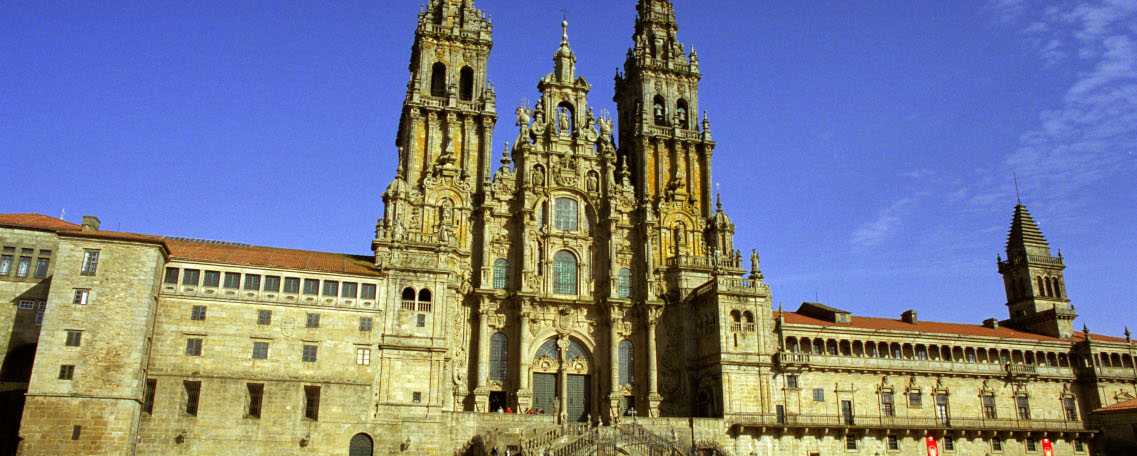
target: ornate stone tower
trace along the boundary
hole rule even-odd
[[[1021,204],[1016,206],[1006,248],[1007,260],[998,259],[999,272],[1003,275],[1011,318],[1007,321],[1007,325],[1065,339],[1073,335],[1073,321],[1076,315],[1067,298],[1063,273],[1065,267],[1060,252],[1057,257],[1052,256],[1049,245],[1025,206]]]
[[[698,93],[701,76],[697,57],[693,48],[688,54],[677,38],[677,25],[672,4],[666,0],[640,0],[637,7],[638,17],[635,26],[634,47],[628,51],[623,74],[616,76],[615,100],[618,111],[621,167],[629,170],[639,201],[652,207],[643,221],[650,240],[650,265],[661,265],[673,258],[680,263],[694,257],[710,257],[705,240],[705,219],[712,215],[711,159],[714,147],[707,118],[698,122],[699,102]],[[717,252],[726,255],[735,252]]]

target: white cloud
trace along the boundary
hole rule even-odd
[[[904,198],[895,202],[887,208],[880,211],[874,220],[863,225],[854,231],[852,242],[857,247],[870,247],[878,245],[885,241],[895,232],[902,220],[903,215],[908,211],[910,205],[914,202],[914,198]]]

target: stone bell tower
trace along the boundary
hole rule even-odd
[[[452,246],[468,252],[473,241],[469,221],[474,205],[474,195],[483,191],[483,184],[489,180],[492,133],[496,122],[495,93],[487,81],[487,63],[492,44],[492,25],[484,12],[476,9],[471,0],[431,0],[419,15],[409,68],[410,76],[396,140],[400,163],[395,178],[384,194],[385,212],[377,227],[377,243],[400,234],[406,239]],[[377,249],[377,264],[383,261]]]
[[[620,166],[629,170],[639,203],[651,206],[643,221],[648,225],[646,231],[653,241],[650,254],[652,264],[661,265],[673,258],[709,257],[704,236],[705,222],[713,213],[711,178],[711,161],[714,145],[706,116],[699,122],[699,84],[701,77],[698,60],[694,48],[688,52],[678,39],[673,5],[668,0],[639,0],[637,7],[638,16],[635,26],[634,47],[628,51],[623,74],[616,75],[614,100],[618,109]]]
[[[1065,267],[1061,253],[1056,257],[1051,255],[1050,247],[1026,207],[1019,203],[1015,209],[1006,247],[1007,260],[999,259],[998,268],[1004,279],[1010,315],[1006,325],[1069,340],[1073,333],[1073,321],[1076,315],[1067,298],[1063,273]]]

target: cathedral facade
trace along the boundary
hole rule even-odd
[[[775,309],[755,252],[744,253],[733,244],[734,225],[710,187],[715,142],[699,99],[701,75],[697,53],[679,41],[673,4],[666,0],[638,0],[633,45],[615,82],[616,115],[595,111],[589,103],[592,85],[577,73],[566,25],[549,74],[538,81],[536,99],[513,110],[517,134],[498,155],[491,146],[498,117],[495,93],[487,78],[493,26],[471,0],[431,0],[418,19],[396,143],[398,159],[368,255],[344,255],[100,230],[98,218],[85,217],[81,225],[34,214],[0,214],[0,285],[3,401],[14,411],[0,417],[1,454],[44,455],[250,454],[259,455],[487,454],[493,448],[526,454],[712,454],[767,455],[909,454],[1132,454],[1133,435],[1098,425],[1093,412],[1137,397],[1136,346],[1129,340],[1076,331],[1060,253],[1056,257],[1024,205],[1015,206],[1004,259],[995,265],[1007,288],[1008,319],[972,324],[922,322],[913,310],[895,319],[863,317],[814,302],[791,311]]]

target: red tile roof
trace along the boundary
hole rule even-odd
[[[1063,339],[1043,335],[1020,331],[1004,327],[994,329],[979,325],[919,321],[915,324],[907,323],[901,320],[856,316],[852,317],[852,324],[840,324],[818,319],[793,312],[784,312],[786,324],[795,324],[834,327],[843,327],[873,330],[900,331],[953,335],[1051,341],[1059,341]],[[1098,335],[1094,334],[1091,338],[1096,341],[1115,342],[1125,343],[1126,339]],[[1085,334],[1077,331],[1069,342],[1079,342],[1085,340]]]
[[[60,219],[40,214],[0,214],[0,225],[5,225],[53,230],[74,231],[78,231],[82,229],[82,225],[77,225]]]
[[[1137,412],[1137,399],[1131,399],[1116,404],[1095,410],[1091,413],[1100,414],[1116,414]]]
[[[369,256],[353,255],[263,247],[240,245],[218,244],[185,240],[164,239],[170,251],[171,260],[202,261],[259,266],[314,270],[327,272],[360,275],[376,275],[379,271],[374,265],[374,258]]]

